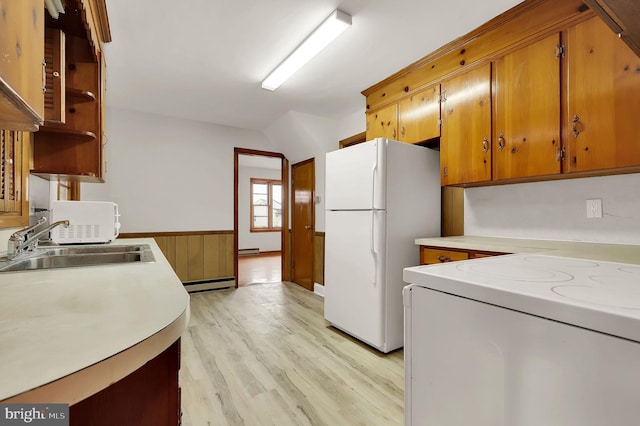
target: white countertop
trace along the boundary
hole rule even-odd
[[[156,261],[50,270],[0,273],[0,402],[53,402],[75,403],[129,374],[160,353],[178,338],[186,328],[189,316],[189,296],[153,239],[122,239],[110,244],[150,244]]]
[[[459,249],[512,253],[532,253],[563,257],[568,257],[626,263],[640,264],[640,245],[631,245],[581,242],[526,239],[470,236],[456,236],[450,237],[418,238],[414,244],[419,245]]]

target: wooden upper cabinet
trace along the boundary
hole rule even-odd
[[[0,228],[15,227],[29,225],[29,208],[27,194],[29,170],[30,148],[30,133],[20,131],[0,130]]]
[[[65,117],[65,35],[63,31],[52,28],[46,28],[45,33],[45,42],[44,53],[46,66],[45,71],[44,116],[46,121],[64,122]]]
[[[398,136],[397,131],[397,104],[392,104],[375,112],[367,114],[367,125],[366,136],[367,140],[371,140],[375,138],[381,137],[396,140]]]
[[[484,65],[442,83],[442,124],[440,146],[441,185],[452,185],[487,181],[491,179],[491,64]]]
[[[416,143],[439,137],[440,135],[440,85],[437,84],[412,95],[398,103],[398,117],[399,141],[410,143]]]
[[[583,0],[613,31],[616,34],[640,57],[640,3],[636,0]]]
[[[493,176],[495,180],[557,174],[561,172],[560,156],[561,152],[560,125],[560,34],[555,34],[540,41],[517,50],[495,61],[495,89],[494,116],[495,126],[493,150]]]
[[[35,131],[42,122],[44,115],[43,75],[44,51],[44,0],[15,0],[0,2],[0,129]]]
[[[575,172],[635,166],[640,166],[640,144],[638,138],[638,114],[640,104],[640,58],[608,28],[600,19],[595,18],[571,27],[568,31],[568,113],[566,119],[568,145],[566,157],[566,164],[569,172]]]
[[[45,122],[34,135],[33,148],[33,164],[31,172],[45,179],[57,179],[61,177],[72,181],[101,182],[105,181],[105,65],[102,47],[104,41],[110,40],[104,0],[67,0],[65,4],[66,12],[57,19],[47,18],[47,55],[57,67],[47,67],[47,87],[52,99],[47,96],[47,113]]]

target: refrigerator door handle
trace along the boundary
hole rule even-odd
[[[377,271],[377,252],[375,248],[375,241],[374,237],[375,231],[375,210],[372,210],[371,213],[372,218],[371,219],[370,242],[370,250],[374,260],[374,264]],[[377,285],[377,274],[374,274],[374,280],[373,284],[375,288]]]
[[[371,204],[371,209],[375,209],[376,202],[375,204],[376,186],[376,176],[378,169],[378,161],[376,157],[376,160],[372,168],[372,183],[371,187],[372,191]]]

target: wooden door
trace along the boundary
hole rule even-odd
[[[450,185],[487,181],[491,178],[491,64],[487,64],[442,83],[442,121],[440,153],[441,185]]]
[[[568,110],[565,122],[568,142],[566,161],[568,171],[575,172],[640,165],[640,145],[638,141],[638,113],[640,106],[640,60],[627,45],[623,42],[597,17],[569,28],[567,47],[568,73]]]
[[[430,87],[413,95],[399,102],[398,107],[398,120],[399,136],[398,140],[409,143],[416,143],[435,138],[440,136],[440,84]]]
[[[313,292],[314,286],[313,274],[314,270],[314,253],[315,213],[314,204],[315,182],[315,162],[313,158],[305,161],[292,165],[292,187],[293,201],[292,228],[292,281]]]
[[[495,68],[495,93],[494,114],[495,126],[493,150],[493,180],[510,178],[560,174],[560,60],[557,56],[557,50],[560,43],[560,34],[555,34],[540,41],[520,49],[496,61]]]
[[[393,104],[375,112],[367,114],[367,127],[366,136],[367,140],[371,140],[375,138],[381,137],[396,140],[398,136],[397,133],[397,104]]]

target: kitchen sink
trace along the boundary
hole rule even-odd
[[[155,260],[149,244],[140,244],[138,245],[82,245],[41,247],[34,253],[11,260],[4,258],[0,259],[0,272],[6,272],[78,267],[139,262],[151,262]]]

